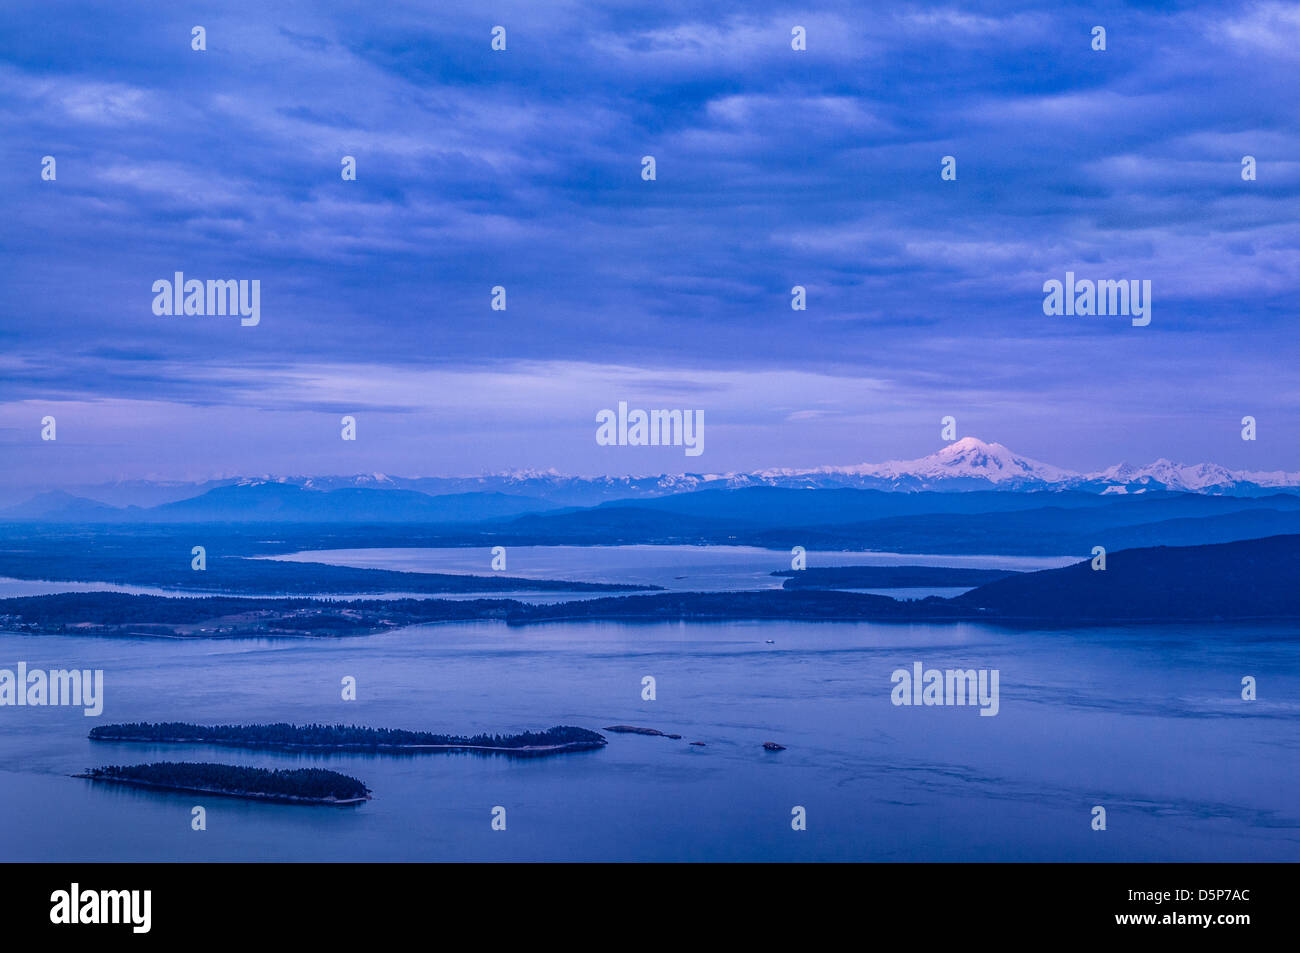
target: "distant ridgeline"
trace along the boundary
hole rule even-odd
[[[89,733],[90,740],[110,742],[189,743],[251,748],[297,749],[328,751],[416,751],[445,750],[488,751],[527,756],[538,754],[599,748],[606,744],[605,738],[597,732],[570,726],[558,726],[539,732],[527,731],[511,735],[454,736],[427,732],[357,726],[309,724],[300,726],[283,723],[260,725],[228,725],[206,726],[184,723],[135,723],[106,725],[92,728]]]
[[[360,780],[332,771],[317,768],[272,770],[242,766],[202,763],[159,762],[150,764],[93,768],[78,776],[95,781],[119,783],[151,788],[290,802],[336,804],[357,803],[369,799],[370,791]]]

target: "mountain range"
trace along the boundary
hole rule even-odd
[[[919,491],[984,489],[1039,490],[1079,490],[1098,493],[1134,493],[1155,490],[1248,495],[1285,488],[1300,488],[1300,473],[1232,471],[1215,464],[1182,465],[1162,458],[1142,467],[1124,463],[1084,475],[1023,456],[998,443],[987,443],[974,437],[964,437],[927,456],[914,460],[797,470],[767,470],[748,475],[773,485],[790,485],[789,481],[802,481],[810,485],[822,480],[866,488]]]
[[[1002,491],[1129,495],[1171,492],[1222,496],[1255,497],[1300,492],[1300,472],[1233,471],[1215,464],[1184,465],[1161,459],[1141,467],[1123,463],[1085,475],[1026,457],[998,444],[967,436],[917,460],[799,469],[769,469],[744,473],[641,476],[566,476],[554,471],[521,471],[472,477],[395,477],[377,473],[350,476],[233,478],[195,483],[134,481],[50,491],[0,511],[2,520],[114,521],[140,519],[148,521],[223,520],[237,513],[243,519],[327,520],[341,518],[454,522],[494,519],[563,507],[586,507],[614,501],[648,500],[701,491],[763,487],[803,489],[868,489],[898,493]],[[364,491],[385,491],[382,499]]]

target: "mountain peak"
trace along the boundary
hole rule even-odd
[[[963,476],[981,478],[997,483],[1008,481],[1057,482],[1072,475],[1067,471],[1015,453],[1000,443],[983,441],[972,435],[949,444],[930,456],[910,463],[909,471],[927,476]]]
[[[1019,459],[1008,447],[996,442],[985,442],[976,437],[968,436],[948,444],[926,459],[961,460],[981,459],[987,464],[996,466],[1002,463],[1007,463]]]

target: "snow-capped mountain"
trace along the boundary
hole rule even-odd
[[[810,470],[766,470],[754,475],[767,478],[807,477],[821,475],[887,482],[899,489],[933,489],[935,484],[957,481],[973,481],[985,490],[990,483],[999,488],[1062,484],[1078,478],[1078,474],[1016,454],[1000,443],[986,443],[974,437],[965,437],[946,446],[934,454],[913,460],[840,467],[823,467]]]
[[[967,489],[1078,490],[1102,493],[1135,493],[1158,490],[1183,492],[1250,495],[1276,489],[1300,489],[1300,473],[1233,471],[1216,464],[1183,465],[1163,458],[1141,467],[1123,463],[1094,473],[1082,474],[1018,455],[1003,445],[968,436],[918,460],[859,465],[854,467],[828,467],[805,471],[784,471],[789,475],[822,473],[890,481],[893,489]]]
[[[1220,495],[1257,496],[1281,491],[1300,492],[1300,473],[1233,471],[1214,464],[1184,465],[1161,459],[1141,467],[1123,463],[1084,475],[1017,454],[1002,444],[966,436],[923,458],[851,465],[714,474],[686,473],[643,476],[570,476],[554,470],[522,470],[471,477],[398,477],[377,473],[343,476],[269,476],[221,479],[194,484],[131,482],[129,497],[118,496],[124,483],[74,489],[78,496],[119,506],[131,503],[148,506],[185,498],[223,486],[278,484],[323,491],[343,489],[408,490],[435,496],[458,494],[491,493],[538,499],[555,506],[589,506],[608,501],[658,497],[704,489],[767,486],[802,488],[862,488],[901,492],[994,490],[1013,491],[1077,491],[1101,494],[1132,494],[1167,491]]]
[[[1292,487],[1300,484],[1300,473],[1232,471],[1216,464],[1181,465],[1162,458],[1141,468],[1123,463],[1087,476],[1088,480],[1120,485],[1149,483],[1168,489],[1189,492],[1209,492],[1247,484],[1263,488],[1274,487]]]

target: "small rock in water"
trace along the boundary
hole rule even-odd
[[[774,640],[770,639],[766,639],[768,640],[765,640],[767,644],[774,644]]]
[[[616,733],[631,733],[645,735],[665,737],[672,739],[679,739],[683,736],[679,734],[669,734],[656,729],[635,726],[623,725],[617,725],[615,726],[607,726],[604,730]]]
[[[706,743],[700,742],[690,742],[689,744],[693,746],[706,746]]]
[[[773,751],[779,751],[786,750],[785,746],[770,741],[764,743],[763,746],[766,750]]]

